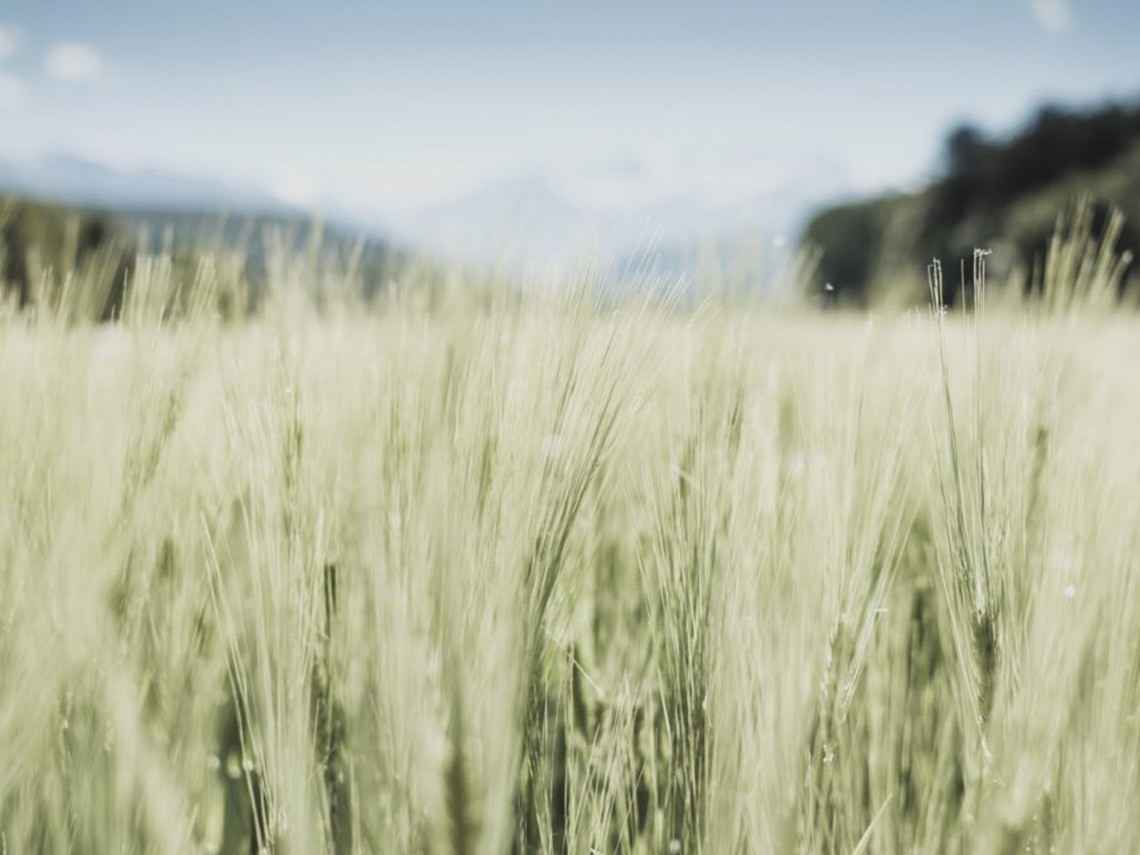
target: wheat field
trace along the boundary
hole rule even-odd
[[[1132,852],[1140,838],[1140,469],[1137,317],[1081,303],[947,315],[925,311],[874,318],[705,304],[692,311],[666,299],[594,300],[586,289],[564,294],[397,290],[371,309],[312,300],[303,264],[276,269],[277,287],[256,319],[233,324],[170,286],[170,266],[141,261],[121,319],[109,326],[78,323],[64,296],[0,322],[0,853],[452,853],[643,854]],[[194,281],[210,295],[224,276],[205,264]],[[1054,281],[1089,274],[1054,260]]]

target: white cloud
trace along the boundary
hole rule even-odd
[[[27,98],[27,90],[21,79],[0,70],[0,109],[14,109],[23,105]]]
[[[18,52],[22,38],[22,31],[14,26],[6,25],[0,25],[0,59],[4,59],[12,56]]]
[[[1073,8],[1069,0],[1029,0],[1030,10],[1037,23],[1045,30],[1052,33],[1062,33],[1067,31],[1072,27],[1074,20],[1074,13]]]
[[[62,81],[77,82],[93,81],[101,76],[105,66],[103,58],[97,50],[89,45],[76,42],[65,42],[52,45],[47,52],[44,69],[51,78]]]

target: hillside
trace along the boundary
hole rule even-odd
[[[121,209],[111,215],[121,232],[131,235],[135,244],[151,253],[171,247],[177,252],[218,251],[241,254],[245,271],[255,288],[264,285],[268,275],[268,266],[275,254],[286,258],[318,248],[322,264],[355,269],[364,297],[370,299],[379,291],[385,277],[417,261],[415,254],[389,240],[338,222],[327,223],[310,216],[289,212],[216,214],[208,210],[156,209]]]
[[[1119,209],[1126,217],[1117,247],[1135,253],[1140,246],[1140,104],[1112,105],[1086,111],[1044,108],[1021,130],[1009,138],[992,138],[967,125],[951,133],[946,142],[942,177],[920,192],[859,200],[825,209],[812,218],[804,232],[803,244],[821,252],[818,274],[810,287],[829,298],[850,305],[869,305],[889,301],[909,303],[923,298],[925,263],[938,257],[951,267],[978,248],[994,250],[990,266],[1000,280],[1018,272],[1028,288],[1034,287],[1043,257],[1058,219],[1080,197],[1091,199],[1093,232],[1103,230],[1109,208]],[[957,292],[948,281],[948,296],[953,302]]]
[[[58,204],[0,195],[0,293],[22,307],[44,301],[44,291],[58,292],[67,285],[78,290],[83,316],[106,319],[117,313],[138,254],[169,253],[173,263],[192,277],[199,255],[218,252],[239,260],[236,267],[248,297],[256,300],[268,279],[268,269],[274,255],[287,258],[319,248],[318,259],[321,266],[350,271],[365,300],[375,296],[388,276],[412,263],[415,256],[384,239],[356,234],[351,228],[289,213],[218,215],[201,210],[122,209],[116,210]]]

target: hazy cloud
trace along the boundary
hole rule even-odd
[[[1029,0],[1030,9],[1037,23],[1044,29],[1053,33],[1063,33],[1070,29],[1074,20],[1074,13],[1073,8],[1069,0]]]
[[[591,164],[585,167],[557,170],[551,177],[553,185],[568,198],[580,204],[603,209],[617,209],[650,206],[669,200],[684,199],[693,204],[711,206],[729,206],[780,193],[792,186],[817,181],[829,188],[835,179],[836,166],[831,160],[815,152],[779,147],[768,147],[739,153],[681,152],[660,149]]]
[[[0,70],[0,109],[13,109],[21,106],[27,100],[27,90],[21,79]]]
[[[13,26],[0,24],[0,60],[12,56],[17,53],[22,39],[22,33],[20,29]]]
[[[318,180],[309,173],[299,170],[288,170],[273,177],[270,183],[269,190],[280,200],[290,205],[303,208],[311,206],[317,203],[321,195],[321,189]]]
[[[62,81],[79,82],[93,81],[102,75],[105,66],[103,58],[95,48],[87,44],[75,42],[54,43],[47,51],[44,69],[51,78]]]

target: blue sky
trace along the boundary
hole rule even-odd
[[[126,166],[149,166],[259,183],[294,201],[331,203],[376,212],[429,206],[462,196],[505,176],[542,169],[604,202],[669,193],[731,193],[743,162],[752,180],[764,182],[764,162],[779,170],[807,162],[828,163],[854,191],[912,184],[928,173],[947,127],[967,117],[993,129],[1010,129],[1043,99],[1079,102],[1140,94],[1140,3],[1130,0],[1044,0],[716,2],[412,2],[401,4],[314,0],[164,2],[160,0],[7,0],[0,9],[0,157],[63,151]]]

